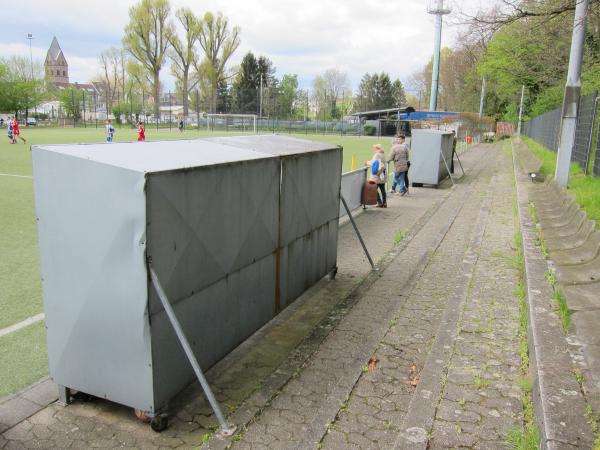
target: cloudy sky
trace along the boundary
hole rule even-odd
[[[188,6],[199,15],[207,10],[221,11],[230,19],[230,23],[241,27],[241,46],[232,59],[232,64],[237,64],[249,49],[257,55],[265,55],[273,61],[279,77],[285,73],[298,73],[302,87],[309,87],[314,76],[329,68],[337,68],[347,73],[355,89],[363,73],[386,71],[394,78],[398,77],[406,84],[411,74],[423,67],[431,56],[433,47],[433,19],[426,11],[429,0],[263,0],[259,1],[245,0],[171,0],[173,10],[181,6]],[[21,0],[9,8],[2,8],[2,26],[0,30],[0,56],[22,55],[29,56],[27,33],[33,33],[32,50],[34,60],[43,61],[53,36],[57,37],[69,64],[71,81],[85,82],[93,78],[98,71],[97,55],[103,50],[113,46],[120,46],[124,26],[128,20],[127,10],[136,0],[73,1],[69,0]],[[489,7],[493,0],[454,0],[454,9],[472,13],[483,6]],[[457,25],[448,25],[444,28],[443,45],[454,44],[461,27]],[[163,77],[167,88],[173,88],[173,82],[165,69]],[[448,20],[456,21],[456,14]]]

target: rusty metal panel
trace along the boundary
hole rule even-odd
[[[275,286],[275,255],[271,254],[221,279],[202,290],[176,303],[174,309],[202,368],[210,367],[271,319],[275,314],[274,302]],[[154,312],[151,317],[151,330],[154,390],[157,406],[165,405],[170,399],[195,379],[192,369],[183,352],[164,310]]]
[[[268,255],[275,253],[278,238],[279,162],[275,157],[261,160],[247,161],[198,168],[180,172],[166,172],[148,175],[147,188],[148,242],[148,255],[152,257],[155,269],[171,302],[175,303]],[[151,312],[160,307],[160,302],[151,289]]]
[[[281,215],[281,236],[280,243],[282,247],[291,243],[332,220],[339,218],[339,199],[341,180],[341,167],[342,163],[341,150],[337,149],[282,157]]]
[[[336,267],[337,260],[338,220],[337,218],[314,229],[282,248],[280,256],[281,260],[281,308],[285,308],[303,293]]]

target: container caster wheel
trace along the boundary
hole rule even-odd
[[[338,269],[336,266],[329,274],[329,280],[331,281],[335,280],[338,270]]]
[[[163,431],[167,428],[169,424],[169,420],[168,415],[163,413],[156,416],[152,418],[150,422],[150,426],[153,431],[158,432],[158,433]]]

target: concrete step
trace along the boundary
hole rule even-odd
[[[573,311],[579,311],[600,310],[600,284],[599,282],[591,284],[566,286],[563,288],[563,292],[566,296],[569,309]]]
[[[576,265],[562,266],[558,265],[557,270],[557,275],[559,280],[562,285],[597,284],[600,280],[600,256],[588,262]],[[598,289],[597,293],[600,299],[600,286],[595,285]]]
[[[546,245],[549,251],[552,252],[560,250],[574,249],[583,246],[595,229],[595,221],[586,221],[580,229],[574,234],[567,237],[560,237],[546,238],[545,233],[544,236],[546,239]]]
[[[594,231],[582,245],[578,247],[569,249],[559,250],[552,251],[550,256],[554,262],[560,266],[565,266],[576,265],[588,262],[597,257],[600,253],[600,232]]]
[[[536,211],[541,220],[547,220],[547,221],[559,219],[566,217],[571,217],[579,208],[575,201],[571,198],[562,204],[555,203],[553,207],[544,207],[534,200]]]
[[[586,219],[587,217],[586,212],[580,209],[575,209],[574,213],[570,215],[570,217],[565,214],[563,217],[550,220],[542,220],[540,217],[540,222],[544,230],[547,230],[551,232],[560,231],[561,228],[565,228],[573,230],[578,230]]]

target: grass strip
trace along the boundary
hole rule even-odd
[[[0,398],[18,391],[37,381],[48,373],[45,327],[44,322],[39,322],[23,329],[0,338]]]
[[[595,220],[598,228],[600,225],[600,177],[586,176],[580,166],[576,163],[571,163],[568,187],[568,191],[572,193],[577,201],[585,211],[589,219]],[[545,177],[553,177],[555,172],[557,154],[549,150],[535,141],[527,137],[521,137],[532,152],[539,158],[542,163],[541,172]]]
[[[516,198],[516,180],[513,180],[513,210],[515,226],[514,242],[517,253],[514,258],[513,265],[516,277],[516,286],[513,294],[517,301],[519,309],[518,343],[518,349],[521,362],[520,367],[520,386],[522,394],[523,420],[523,425],[512,429],[507,433],[506,442],[512,450],[538,450],[540,445],[540,433],[534,415],[534,409],[532,395],[532,383],[530,373],[530,366],[528,340],[528,323],[529,319],[525,280],[525,267],[522,237],[519,222],[518,204]],[[510,142],[504,145],[510,150]]]

